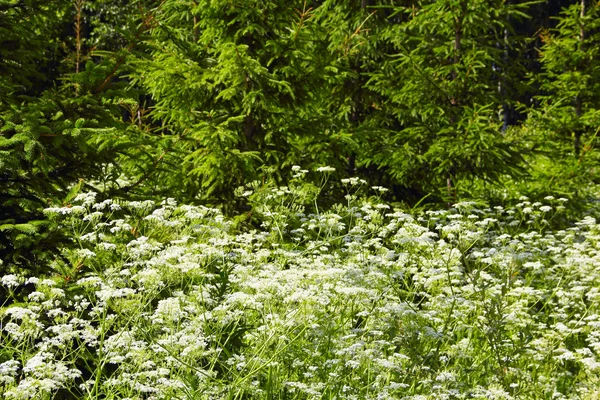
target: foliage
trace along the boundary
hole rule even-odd
[[[585,188],[590,180],[594,181],[598,163],[598,156],[594,150],[597,143],[600,116],[598,108],[600,104],[598,81],[600,70],[599,56],[600,42],[598,17],[599,7],[597,3],[591,3],[586,6],[586,2],[582,1],[567,8],[560,15],[556,29],[541,33],[544,44],[541,49],[540,59],[544,73],[531,77],[540,83],[542,91],[536,98],[540,105],[529,110],[529,119],[524,127],[529,136],[533,146],[537,146],[543,154],[541,161],[542,168],[535,168],[536,174],[535,178],[541,185],[550,186],[556,191],[572,191],[582,194],[581,187]]]
[[[92,53],[83,37],[81,1],[73,8],[73,3],[62,1],[49,3],[32,1],[6,4],[0,16],[0,51],[3,55],[0,83],[0,180],[2,187],[0,194],[0,259],[17,263],[22,268],[42,268],[62,236],[43,215],[42,210],[52,204],[68,205],[72,198],[93,179],[103,176],[103,165],[114,161],[118,152],[122,151],[132,143],[121,115],[120,103],[132,96],[123,82],[112,82],[125,54]],[[74,35],[65,37],[63,31],[73,25],[72,11],[75,15]]]
[[[510,77],[519,68],[519,60],[507,60],[498,44],[502,43],[505,30],[509,29],[508,18],[523,18],[526,8],[521,5],[512,5],[499,1],[471,1],[450,0],[433,2],[425,1],[408,6],[396,6],[392,15],[402,22],[389,24],[378,33],[392,45],[394,50],[378,71],[372,74],[367,86],[382,95],[385,109],[397,122],[397,127],[389,127],[384,137],[368,142],[367,162],[386,169],[396,182],[418,187],[425,193],[432,192],[455,198],[457,182],[478,178],[493,182],[506,173],[516,176],[521,172],[521,145],[517,137],[502,134],[499,110],[507,100],[496,89],[501,81]]]
[[[149,117],[154,121],[156,133],[170,143],[168,152],[160,150],[155,159],[163,155],[160,162],[169,165],[169,170],[154,175],[166,193],[181,193],[191,199],[231,201],[235,187],[265,175],[264,168],[272,170],[275,177],[281,177],[281,168],[300,162],[307,164],[330,161],[336,164],[337,148],[344,145],[343,138],[325,130],[329,119],[320,103],[326,94],[323,87],[327,75],[326,60],[322,60],[319,51],[324,35],[312,20],[312,11],[301,1],[284,1],[266,2],[251,0],[237,3],[233,8],[228,1],[201,1],[190,4],[168,0],[161,3],[155,14],[156,23],[147,42],[151,50],[150,57],[140,57],[131,78],[151,95],[154,103]]]
[[[218,210],[200,206],[177,205],[171,198],[162,203],[97,200],[94,193],[79,194],[71,207],[48,208],[45,212],[63,226],[78,246],[63,249],[63,258],[54,261],[52,277],[5,275],[0,282],[11,293],[1,310],[0,391],[5,398],[141,398],[235,399],[242,398],[441,398],[592,398],[598,394],[598,270],[598,223],[589,216],[567,230],[550,230],[549,223],[564,210],[565,199],[546,198],[545,205],[524,200],[513,209],[477,207],[474,203],[458,203],[451,209],[412,215],[376,200],[383,189],[374,187],[371,200],[356,194],[366,183],[351,178],[342,183],[348,188],[345,204],[319,210],[314,189],[303,189],[302,171],[296,170],[295,188],[278,187],[250,195],[262,205],[264,228],[239,233]],[[316,204],[316,209],[302,211],[307,204]]]
[[[410,0],[289,1],[227,0],[57,0],[0,0],[0,396],[7,399],[175,399],[599,398],[599,378],[598,218],[597,145],[600,100],[598,3],[590,1]]]
[[[582,184],[595,173],[596,75],[596,5],[590,3],[581,15],[581,4],[566,8],[554,30],[541,36],[546,42],[537,61],[530,51],[519,57],[526,42],[529,3],[492,1],[392,2],[388,0],[239,2],[232,8],[229,1],[60,1],[52,4],[31,0],[1,3],[2,74],[0,79],[3,201],[1,252],[7,259],[47,252],[55,239],[43,244],[49,225],[40,212],[45,205],[68,203],[69,190],[88,185],[110,196],[137,199],[175,197],[189,202],[217,205],[232,215],[249,206],[234,195],[235,188],[255,180],[289,183],[285,169],[297,163],[311,168],[326,164],[336,167],[335,178],[354,176],[391,188],[388,198],[414,204],[422,198],[438,203],[487,193],[487,186],[522,178],[526,168],[545,189],[566,194],[567,179]],[[536,94],[536,107],[521,110],[528,123],[509,128],[520,121],[509,115],[516,99],[523,100],[523,66],[535,66],[530,89]],[[546,17],[532,16],[534,26],[555,27]],[[568,152],[568,140],[573,140],[573,153]]]

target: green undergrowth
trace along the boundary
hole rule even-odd
[[[339,204],[321,210],[318,195],[327,189],[330,169],[323,166],[320,186],[304,183],[306,171],[293,167],[294,178],[289,187],[272,187],[256,184],[238,190],[253,205],[253,212],[234,221],[212,208],[176,204],[173,200],[155,202],[97,201],[94,193],[79,194],[71,206],[44,210],[72,240],[72,246],[64,247],[45,276],[6,275],[0,279],[8,295],[0,310],[0,392],[4,399],[535,399],[598,399],[600,383],[600,226],[591,215],[560,229],[552,223],[564,214],[566,199],[545,198],[543,202],[522,201],[509,208],[484,206],[464,201],[446,210],[416,212],[393,208],[380,199],[386,188],[369,186],[358,178],[344,179]]]

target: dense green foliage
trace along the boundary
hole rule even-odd
[[[88,179],[103,179],[105,166],[114,161],[119,150],[132,141],[122,120],[118,104],[129,90],[127,82],[113,83],[118,62],[113,57],[85,56],[81,51],[82,43],[86,43],[80,35],[83,28],[75,26],[77,37],[73,38],[63,32],[73,24],[72,3],[61,1],[51,3],[33,1],[13,3],[2,2],[0,17],[0,51],[2,55],[0,81],[0,183],[0,254],[4,260],[26,265],[40,263],[60,234],[52,231],[41,209],[53,204],[68,204],[73,195]],[[84,12],[80,6],[76,14]]]
[[[182,201],[216,205],[230,215],[249,208],[247,202],[233,195],[238,187],[257,179],[286,184],[285,170],[295,164],[311,169],[325,164],[336,168],[336,178],[356,176],[393,189],[388,199],[413,204],[427,195],[427,203],[441,205],[469,197],[516,198],[522,193],[537,197],[555,193],[586,199],[586,188],[597,172],[598,86],[598,5],[590,1],[547,3],[448,0],[442,1],[228,1],[58,1],[51,4],[32,0],[0,3],[0,133],[0,182],[0,254],[20,264],[34,264],[60,237],[40,211],[47,205],[65,205],[83,187],[100,191],[101,195],[136,199],[174,197]]]
[[[582,3],[570,6],[561,13],[556,31],[542,33],[543,45],[540,50],[540,61],[543,68],[541,73],[531,78],[540,82],[541,92],[534,97],[541,105],[531,110],[525,127],[534,131],[535,141],[544,156],[539,160],[549,166],[546,174],[553,176],[553,185],[569,188],[574,184],[586,185],[590,180],[596,181],[598,156],[594,150],[600,119],[599,107],[600,103],[599,81],[600,75],[599,6],[584,7]]]
[[[0,396],[7,398],[267,398],[271,399],[340,398],[599,398],[598,226],[592,216],[597,216],[600,118],[600,3],[594,0],[54,0],[0,0]]]
[[[498,112],[506,101],[507,91],[496,89],[520,70],[521,60],[505,58],[504,36],[509,27],[509,19],[524,18],[520,7],[508,5],[503,1],[477,1],[449,0],[425,3],[419,8],[394,7],[394,10],[405,23],[388,25],[380,33],[393,47],[393,51],[380,69],[372,74],[368,86],[382,95],[387,110],[392,116],[386,120],[397,120],[396,128],[388,129],[382,140],[374,141],[375,145],[365,156],[373,159],[368,161],[386,169],[392,178],[403,184],[421,188],[427,192],[439,192],[444,186],[456,201],[456,183],[478,178],[495,181],[505,173],[516,174],[522,165],[521,146],[517,139],[501,134],[502,114]]]

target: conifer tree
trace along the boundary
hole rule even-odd
[[[343,2],[326,0],[315,11],[317,21],[325,33],[326,42],[322,52],[327,53],[329,66],[322,74],[327,86],[329,95],[324,98],[324,106],[330,115],[337,135],[346,139],[347,143],[345,157],[347,164],[346,173],[350,175],[360,175],[373,184],[391,184],[380,172],[370,166],[364,159],[360,143],[378,142],[381,136],[380,125],[386,125],[388,121],[385,114],[381,112],[381,97],[365,85],[371,74],[378,71],[385,56],[391,49],[385,41],[378,34],[382,27],[394,22],[387,18],[390,11],[386,8],[395,2],[387,0],[358,0]]]
[[[114,161],[116,152],[129,143],[121,117],[119,98],[127,97],[124,83],[112,82],[118,62],[114,57],[92,57],[84,45],[83,2],[26,0],[19,2],[0,2],[0,258],[5,262],[3,267],[44,268],[43,260],[52,256],[52,250],[65,232],[54,231],[50,222],[43,213],[44,208],[55,205],[68,205],[76,191],[85,187],[90,179],[99,178],[102,174],[102,165]]]
[[[579,187],[591,177],[599,160],[597,152],[592,150],[596,144],[600,126],[600,6],[596,2],[581,0],[563,10],[557,20],[556,29],[542,31],[543,45],[540,50],[540,59],[543,69],[542,73],[534,77],[534,82],[538,83],[542,92],[535,97],[539,105],[530,110],[530,119],[526,125],[527,131],[534,135],[533,139],[543,154],[540,171],[544,176],[537,177],[547,183],[552,182],[553,187],[565,189]]]
[[[371,162],[386,170],[392,177],[402,184],[419,188],[425,193],[432,192],[444,194],[452,200],[456,197],[456,184],[477,178],[492,181],[507,173],[511,174],[520,173],[521,158],[517,143],[502,133],[501,107],[506,100],[498,90],[499,81],[512,72],[518,60],[506,60],[503,49],[497,45],[504,39],[506,29],[510,30],[508,15],[514,20],[526,17],[520,6],[492,0],[465,1],[461,0],[420,1],[411,6],[395,7],[394,17],[401,19],[401,23],[390,25],[379,33],[394,46],[394,51],[382,66],[381,70],[372,74],[368,87],[385,97],[384,107],[397,122],[399,128],[388,128],[387,136],[370,146],[368,156]]]
[[[323,28],[313,22],[315,10],[303,1],[269,1],[244,0],[233,3],[224,0],[184,3],[174,0],[165,0],[156,14],[157,23],[148,42],[152,50],[150,57],[140,59],[135,68],[136,83],[151,95],[154,103],[151,114],[156,134],[161,136],[163,145],[154,155],[167,170],[157,170],[152,181],[166,191],[200,199],[230,199],[234,189],[241,184],[265,175],[265,171],[273,171],[274,179],[282,179],[279,172],[292,165],[344,164],[336,148],[344,144],[331,128],[330,117],[323,106],[327,88],[325,76],[331,72],[322,52],[324,40]]]

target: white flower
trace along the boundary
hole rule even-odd
[[[340,181],[344,184],[350,184],[351,186],[355,186],[360,184],[364,184],[368,183],[364,180],[357,177],[350,177],[352,178],[343,179]]]
[[[161,205],[165,205],[171,207],[176,207],[177,205],[177,201],[173,198],[168,198],[161,202]]]
[[[373,186],[372,188],[373,190],[378,191],[382,193],[389,191],[390,190],[386,188],[381,186]]]
[[[93,287],[98,286],[98,287],[102,285],[102,279],[96,276],[91,276],[93,277],[88,277],[82,278],[77,281],[77,284],[80,285],[87,287]]]
[[[30,277],[26,282],[26,283],[37,284],[40,282],[39,278],[35,277]]]
[[[5,315],[9,315],[11,316],[13,320],[21,320],[29,318],[35,319],[36,318],[36,314],[32,311],[26,308],[20,307],[10,307],[4,311]]]
[[[106,208],[108,206],[112,205],[113,201],[112,199],[107,199],[100,203],[97,203],[92,206],[92,208],[98,210],[102,210]]]
[[[163,320],[174,322],[178,320],[187,316],[187,312],[183,311],[181,308],[180,299],[173,297],[158,301],[158,305],[154,314],[154,320]]]
[[[136,293],[135,289],[127,288],[118,288],[118,289],[107,287],[101,290],[96,292],[98,298],[105,301],[111,298],[121,298],[126,297],[132,295]]]
[[[9,287],[9,288],[13,288],[17,287],[21,284],[22,278],[17,276],[13,274],[9,274],[2,277],[1,280],[2,285]]]
[[[65,214],[64,209],[62,208],[54,207],[51,207],[43,209],[43,212],[46,214]]]
[[[106,242],[103,242],[98,244],[98,247],[101,249],[109,251],[115,250],[117,247],[115,244]]]
[[[334,172],[336,169],[332,167],[328,166],[323,166],[318,168],[317,167],[317,172],[324,172],[322,173]]]
[[[14,383],[20,363],[15,360],[8,360],[0,365],[0,385],[9,385]]]
[[[28,297],[31,301],[36,302],[40,302],[46,299],[44,298],[46,297],[44,293],[35,291],[28,295]]]
[[[94,212],[93,212],[87,215],[83,218],[83,221],[96,221],[100,219],[103,215],[103,213],[98,211]]]
[[[73,201],[77,203],[80,203],[85,206],[91,205],[95,203],[96,195],[98,195],[94,192],[89,192],[85,193],[82,193],[77,195]]]
[[[78,249],[77,252],[78,256],[82,258],[83,259],[87,259],[96,257],[96,254],[92,251],[88,249]]]

